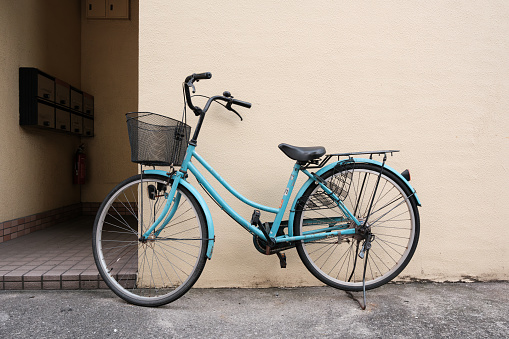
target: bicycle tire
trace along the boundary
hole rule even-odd
[[[101,205],[95,218],[93,234],[93,252],[96,265],[101,276],[108,287],[119,297],[132,304],[151,307],[160,306],[174,301],[186,293],[194,285],[205,267],[208,232],[204,213],[196,198],[181,184],[176,191],[180,195],[177,210],[170,222],[157,237],[152,235],[147,241],[140,241],[141,235],[161,213],[166,202],[165,193],[169,193],[171,186],[167,177],[156,175],[142,175],[138,174],[121,182],[108,195]]]
[[[362,281],[364,265],[367,256],[366,278],[365,285],[366,290],[376,288],[394,279],[409,263],[415,251],[418,242],[420,229],[420,220],[416,201],[407,185],[396,175],[388,170],[384,170],[379,182],[371,212],[368,219],[368,224],[375,237],[368,255],[361,259],[359,256],[364,240],[357,235],[328,238],[317,241],[297,242],[296,247],[299,255],[306,268],[318,279],[329,286],[348,291],[361,291],[363,287]],[[320,176],[341,199],[350,212],[361,221],[365,220],[374,191],[381,167],[373,164],[352,162],[328,171]],[[332,224],[328,218],[340,216],[345,217],[335,203],[324,193],[322,189],[315,181],[304,193],[295,215],[294,232],[296,236],[302,235],[304,227],[306,231]],[[313,226],[302,226],[305,219],[319,220]],[[340,186],[346,182],[348,187]],[[355,227],[352,222],[348,227]]]

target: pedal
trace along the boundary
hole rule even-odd
[[[287,266],[286,257],[285,253],[279,252],[276,253],[280,261],[280,264],[281,268],[286,268]]]
[[[252,215],[251,221],[251,225],[258,226],[260,222],[260,211],[255,209]]]

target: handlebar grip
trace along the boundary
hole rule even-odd
[[[206,73],[193,74],[194,79],[199,80],[206,79],[210,79],[212,76],[213,75],[209,72],[204,72]]]
[[[251,108],[252,104],[248,102],[243,101],[235,99],[233,99],[232,103],[246,108]]]

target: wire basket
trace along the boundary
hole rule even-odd
[[[338,173],[334,173],[325,184],[342,202],[347,197],[349,192],[352,180],[353,173],[353,169],[349,170],[345,170]],[[305,207],[308,210],[327,209],[332,208],[337,206],[337,205],[328,194],[327,194],[320,188],[314,193],[310,195]]]
[[[132,112],[126,114],[129,138],[131,149],[131,161],[139,164],[153,166],[180,166],[184,159],[191,130],[191,127],[180,121],[168,117],[153,113],[147,112]]]

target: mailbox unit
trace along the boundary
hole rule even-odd
[[[67,83],[35,68],[22,67],[19,70],[20,125],[38,127],[43,129],[63,132],[81,136],[94,137],[94,97]]]

